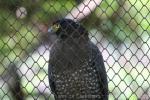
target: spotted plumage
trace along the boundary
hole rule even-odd
[[[55,22],[54,23],[52,29],[50,29],[53,33],[57,35],[58,38],[55,43],[54,43],[50,52],[49,69],[48,68],[49,81],[52,93],[54,94],[55,98],[55,100],[107,100],[108,98],[108,90],[107,77],[106,73],[102,56],[97,47],[97,46],[92,43],[88,37],[88,33],[85,28],[78,23],[75,22],[69,19],[62,19]]]

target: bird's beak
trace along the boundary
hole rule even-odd
[[[48,30],[48,34],[50,35],[54,35],[55,33],[55,32],[52,27],[49,27]]]
[[[48,33],[53,33],[53,31],[52,27],[49,27],[48,29]]]

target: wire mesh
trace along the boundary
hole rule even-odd
[[[150,9],[150,1],[148,0],[80,0],[28,0],[24,1],[14,0],[4,0],[0,2],[0,100],[23,100],[21,99],[29,100],[35,99],[42,100],[54,100],[49,84],[48,79],[48,71],[49,53],[53,44],[58,38],[54,36],[49,36],[47,31],[49,27],[53,21],[64,17],[73,19],[80,22],[89,32],[89,37],[92,42],[97,45],[103,56],[107,74],[109,91],[109,100],[115,100],[113,99],[124,100],[128,99],[131,100],[138,100],[136,99],[146,100],[150,99],[150,40]]]

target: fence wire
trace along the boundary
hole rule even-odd
[[[134,100],[140,99],[143,100],[150,100],[150,12],[150,0],[82,0],[20,0],[1,0],[0,3],[0,99],[3,100],[54,100],[49,84],[48,79],[48,69],[49,53],[51,49],[51,45],[54,43],[57,38],[54,36],[49,36],[47,31],[53,21],[63,18],[71,18],[75,20],[80,22],[89,32],[89,36],[92,42],[97,45],[103,56],[107,74],[109,91],[109,100],[127,100],[125,99]]]

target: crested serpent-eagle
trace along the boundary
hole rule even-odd
[[[89,38],[87,30],[80,24],[70,19],[62,19],[54,22],[49,31],[50,34],[55,34],[57,37],[57,39],[53,45],[50,51],[50,58],[49,62],[48,71],[49,82],[51,89],[52,93],[54,94],[55,100],[108,100],[108,87],[107,76],[106,72],[102,55],[99,50],[97,46],[92,43]]]

